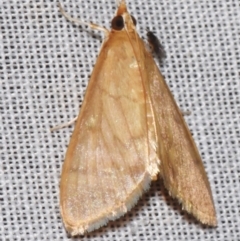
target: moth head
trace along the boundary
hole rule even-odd
[[[120,2],[115,16],[112,20],[111,25],[112,30],[119,31],[126,29],[127,31],[131,31],[135,30],[136,23],[137,23],[135,18],[131,15],[128,13],[125,1],[123,0],[121,1]]]

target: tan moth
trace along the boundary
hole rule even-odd
[[[66,155],[62,171],[60,186],[60,204],[62,219],[67,231],[72,235],[81,235],[105,225],[109,220],[113,220],[125,214],[135,204],[144,191],[148,189],[152,180],[156,180],[159,174],[163,179],[165,186],[173,197],[178,198],[185,210],[192,214],[201,222],[208,225],[215,226],[217,221],[210,186],[198,151],[180,111],[156,64],[136,30],[136,20],[128,13],[125,1],[121,0],[109,30],[94,24],[88,24],[92,28],[104,31],[105,36],[98,59],[92,73],[86,93]],[[61,13],[71,21],[82,24],[82,22],[72,18],[64,12],[60,5]]]

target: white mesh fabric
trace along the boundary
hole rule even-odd
[[[0,4],[0,137],[0,240],[70,240],[63,227],[59,211],[59,181],[62,164],[73,126],[50,133],[50,127],[67,122],[76,116],[101,45],[102,33],[90,30],[86,27],[76,27],[66,20],[59,12],[56,1],[42,0],[2,0]],[[185,117],[200,150],[211,185],[218,218],[218,227],[214,229],[204,227],[191,216],[182,210],[177,200],[172,199],[164,188],[161,181],[154,182],[149,192],[144,195],[135,208],[123,217],[86,236],[80,240],[102,240],[106,241],[173,240],[240,240],[240,186],[239,182],[240,168],[240,125],[239,121],[240,111],[240,0],[195,0],[145,1],[133,0],[128,2],[129,11],[137,18],[139,32],[146,40],[146,27],[152,30],[161,40],[168,56],[161,69],[182,111],[191,111],[191,115]],[[108,27],[116,8],[115,1],[106,0],[96,1],[67,0],[63,2],[66,12],[87,22],[93,22]]]

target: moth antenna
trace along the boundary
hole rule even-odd
[[[126,6],[126,1],[124,0],[116,0],[118,6],[122,5],[120,4],[125,4]]]
[[[87,23],[79,19],[71,17],[63,8],[62,4],[59,2],[58,1],[58,6],[61,13],[66,19],[73,23],[77,25],[85,25],[90,27],[91,28],[95,30],[99,30],[104,32],[106,36],[107,34],[108,36],[109,30],[104,27],[98,25],[93,23]]]

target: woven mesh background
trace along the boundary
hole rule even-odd
[[[59,209],[59,183],[61,168],[67,146],[72,132],[73,126],[50,133],[50,127],[67,122],[77,115],[87,84],[101,45],[102,33],[83,27],[74,26],[59,13],[56,1],[46,0],[1,0],[0,7],[0,124],[0,240],[74,240],[67,236],[62,224]],[[150,1],[128,0],[129,10],[138,21],[138,30],[141,36],[146,39],[146,27],[150,28],[161,40],[168,56],[161,69],[181,109],[191,111],[191,115],[185,117],[200,150],[211,185],[218,218],[218,227],[213,229],[202,226],[190,215],[183,211],[177,201],[168,196],[161,180],[153,183],[150,189],[127,215],[86,236],[80,240],[128,241],[151,240],[240,240],[240,182],[240,150],[239,146],[240,134],[240,4],[239,0],[188,0]],[[117,7],[115,1],[98,1],[64,0],[64,9],[73,16],[108,27]]]

